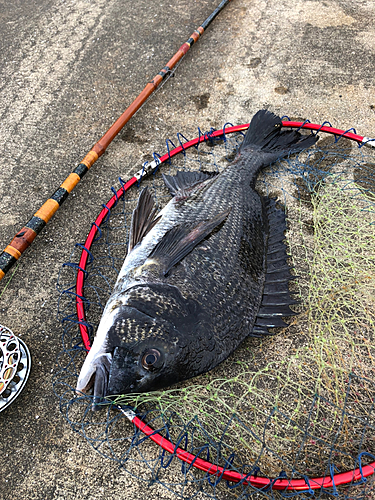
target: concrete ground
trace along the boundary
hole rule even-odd
[[[104,460],[67,426],[58,409],[58,402],[52,392],[50,375],[61,347],[61,329],[56,317],[57,303],[56,280],[61,265],[67,260],[75,243],[83,240],[102,203],[107,200],[110,186],[117,185],[118,176],[128,178],[153,151],[165,152],[165,140],[180,131],[189,137],[196,136],[196,129],[220,128],[225,122],[244,123],[259,109],[266,107],[277,113],[318,122],[329,121],[340,129],[355,127],[359,134],[375,137],[375,102],[373,63],[375,55],[375,8],[372,0],[233,0],[184,59],[176,74],[137,114],[94,166],[23,257],[6,290],[9,274],[0,284],[0,323],[9,327],[26,342],[32,354],[33,366],[28,384],[18,399],[1,416],[0,499],[83,499],[168,498],[173,496],[159,487],[149,487],[117,469],[114,464]],[[175,3],[121,0],[16,0],[9,2],[0,0],[0,114],[0,245],[3,249],[40,206],[55,190],[114,121],[217,5],[219,0],[179,0]]]

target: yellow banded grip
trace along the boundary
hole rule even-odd
[[[2,280],[5,275],[4,271],[0,270],[0,280]]]
[[[4,251],[9,254],[13,256],[14,258],[18,260],[21,255],[21,252],[17,250],[17,249],[12,246],[8,245],[5,249]]]
[[[80,179],[79,175],[73,172],[67,178],[62,184],[60,187],[64,189],[69,193],[71,192],[78,183],[80,180]]]
[[[84,158],[81,162],[89,168],[91,167],[98,158],[99,157],[97,153],[96,152],[91,150]]]
[[[34,215],[34,216],[39,218],[41,219],[47,223],[52,217],[59,207],[59,203],[57,201],[50,199],[48,199],[42,206]]]

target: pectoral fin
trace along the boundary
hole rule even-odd
[[[194,247],[210,234],[213,230],[225,220],[231,209],[219,214],[213,218],[207,221],[203,221],[197,224],[184,224],[174,227],[168,231],[154,249],[145,263],[147,265],[148,261],[156,262],[160,264],[164,276],[169,272],[171,268],[183,259],[192,251]]]

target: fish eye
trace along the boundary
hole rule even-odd
[[[162,366],[161,353],[156,349],[150,349],[145,352],[142,357],[141,362],[143,368],[149,371],[153,371],[153,370],[161,367]]]

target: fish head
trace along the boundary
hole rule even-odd
[[[77,394],[92,394],[94,407],[98,408],[104,399],[113,400],[110,396],[153,391],[167,387],[194,375],[190,366],[192,334],[199,324],[199,315],[194,307],[178,296],[175,301],[165,299],[166,292],[161,299],[154,294],[149,301],[142,297],[143,301],[126,298],[126,302],[119,300],[107,303],[92,346],[81,369],[76,388]],[[144,288],[138,287],[138,291]]]
[[[78,380],[76,390],[78,394],[88,394],[92,391],[94,408],[99,409],[102,402],[110,396],[152,391],[171,385],[186,377],[186,369],[182,366],[186,356],[187,343],[184,336],[168,321],[151,317],[133,308],[123,306],[116,308],[116,314],[109,319],[101,322],[93,345],[87,356]],[[102,337],[104,342],[95,342]]]

